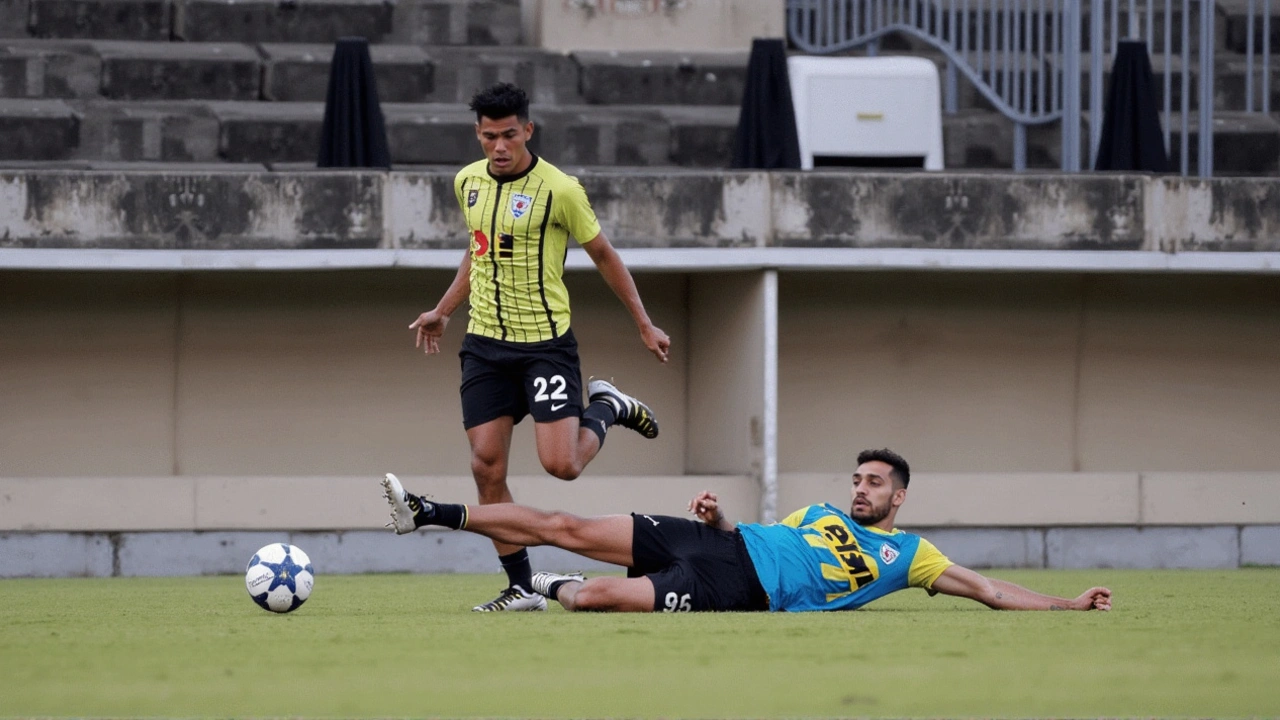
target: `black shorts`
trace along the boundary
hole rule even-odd
[[[711,527],[699,521],[676,517],[633,513],[633,567],[628,570],[628,577],[648,576],[655,586],[654,612],[719,611],[759,611],[768,609],[768,598],[761,585],[741,535],[737,530],[726,531]]]
[[[464,427],[468,429],[509,415],[517,423],[530,413],[536,422],[548,422],[569,417],[582,417],[582,388],[577,343],[570,329],[557,339],[533,343],[510,343],[473,334],[464,337],[460,353],[462,376],[460,389]]]

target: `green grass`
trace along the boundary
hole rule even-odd
[[[1280,571],[1275,568],[1232,571],[1036,571],[992,573],[1046,592],[1073,595],[1096,582],[1116,592],[1112,613],[996,613],[969,602],[909,590],[851,614],[570,615],[557,608],[542,614],[482,615],[469,612],[470,605],[500,588],[498,576],[320,576],[312,599],[293,615],[277,616],[258,609],[245,594],[241,578],[0,580],[0,716],[288,716],[292,717],[503,716],[538,717],[1063,716],[1280,716]]]

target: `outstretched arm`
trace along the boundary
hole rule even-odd
[[[718,496],[711,492],[704,490],[697,495],[690,501],[688,509],[706,524],[719,529],[729,531],[734,530],[734,524],[728,521],[718,504]]]
[[[987,577],[967,568],[957,565],[951,565],[932,584],[933,590],[944,594],[972,599],[982,603],[993,609],[1014,610],[1109,610],[1111,606],[1111,591],[1104,587],[1092,587],[1074,600],[1040,594],[1010,582]]]
[[[468,297],[470,292],[470,281],[471,257],[469,248],[454,279],[435,308],[420,315],[408,328],[416,331],[415,347],[421,347],[427,355],[440,352],[439,339],[443,333],[450,317]]]
[[[661,362],[667,363],[670,341],[666,333],[652,323],[644,307],[630,273],[604,233],[601,232],[582,246],[597,267],[606,282],[624,304],[639,329],[643,343]]]

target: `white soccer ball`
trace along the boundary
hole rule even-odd
[[[274,543],[261,548],[249,561],[246,571],[245,580],[247,591],[254,601],[264,609],[279,613],[291,612],[301,606],[310,595],[314,582],[314,572],[309,556],[298,547],[282,543]]]

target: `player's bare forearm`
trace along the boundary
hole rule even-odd
[[[1071,599],[1041,594],[1010,582],[987,577],[961,566],[953,565],[945,570],[933,583],[932,589],[945,594],[973,599],[994,609],[1009,610],[1109,610],[1111,606],[1111,591],[1102,587],[1091,588],[1077,598]]]
[[[470,282],[471,258],[469,249],[464,256],[463,260],[455,277],[435,308],[438,313],[445,316],[450,316],[468,299],[470,292]]]
[[[616,295],[621,300],[638,327],[642,329],[647,325],[652,324],[640,298],[633,278],[618,254],[605,235],[602,233],[584,246],[604,279]]]
[[[623,303],[635,322],[645,346],[661,362],[666,363],[669,356],[670,340],[666,333],[652,323],[643,305],[631,274],[602,231],[591,241],[584,244],[584,248],[609,286]]]

